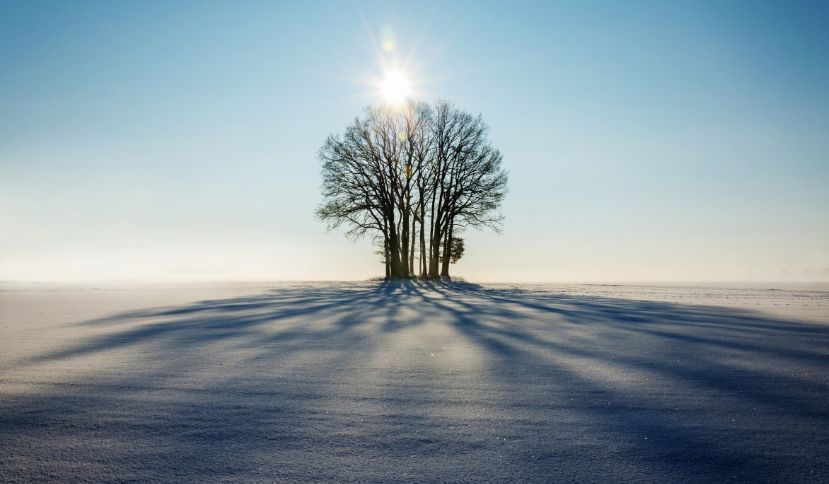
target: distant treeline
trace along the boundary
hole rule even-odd
[[[411,102],[401,107],[368,108],[363,116],[356,119],[341,136],[329,136],[320,150],[323,177],[322,192],[324,200],[316,214],[331,227],[346,226],[348,235],[356,238],[368,234],[375,238],[384,262],[386,278],[412,277],[449,277],[449,265],[463,254],[463,239],[458,235],[467,227],[500,229],[502,217],[497,211],[506,193],[508,176],[502,167],[502,155],[487,141],[488,128],[480,116],[473,116],[445,102],[438,102],[433,105]]]

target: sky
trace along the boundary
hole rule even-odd
[[[829,8],[826,2],[653,1],[611,2],[219,2],[62,2],[0,1],[0,281],[159,280],[349,280],[381,275],[383,268],[368,240],[353,242],[314,219],[314,210],[321,201],[318,151],[327,135],[341,132],[367,106],[380,102],[375,85],[390,62],[405,70],[418,100],[445,99],[485,119],[510,175],[503,233],[468,232],[465,256],[451,271],[473,282],[736,281],[829,281]]]

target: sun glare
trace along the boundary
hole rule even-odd
[[[388,104],[396,106],[402,105],[411,95],[411,88],[408,79],[401,72],[392,70],[385,73],[380,85],[380,91],[384,101]]]

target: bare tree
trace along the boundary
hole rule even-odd
[[[499,151],[493,148],[488,141],[488,128],[480,116],[475,117],[457,109],[442,101],[435,107],[434,128],[437,138],[434,149],[438,171],[435,178],[432,225],[432,253],[429,277],[449,277],[449,257],[440,257],[440,253],[449,253],[455,229],[467,226],[479,228],[486,227],[499,231],[501,227],[502,217],[497,210],[506,194],[508,176],[502,167],[502,157]],[[438,275],[438,261],[442,262]]]
[[[474,117],[444,102],[439,102],[433,107],[420,103],[410,103],[400,110],[369,108],[347,128],[342,136],[329,136],[319,153],[322,164],[322,192],[324,201],[317,211],[318,218],[328,223],[329,228],[347,226],[347,236],[358,238],[371,233],[382,248],[387,277],[407,277],[415,275],[416,244],[420,246],[418,270],[421,276],[449,277],[448,266],[451,258],[440,254],[452,254],[456,230],[469,227],[500,229],[501,217],[497,210],[506,193],[507,176],[501,165],[502,157],[487,141],[487,127],[480,116]],[[426,227],[429,231],[427,252]]]

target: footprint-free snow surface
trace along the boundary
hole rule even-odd
[[[0,481],[288,481],[341,482],[436,481],[829,482],[829,293],[824,291],[615,286],[497,286],[374,282],[187,286],[2,286],[0,292]]]

